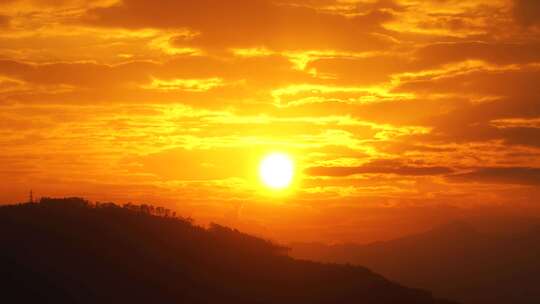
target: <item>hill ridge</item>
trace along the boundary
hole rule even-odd
[[[215,224],[207,228],[193,225],[190,220],[165,214],[157,216],[133,207],[121,207],[110,203],[93,205],[81,199],[46,199],[40,204],[26,204],[0,207],[0,241],[3,247],[0,254],[0,260],[5,274],[1,282],[8,295],[19,297],[19,302],[39,301],[63,303],[129,302],[134,303],[292,303],[379,303],[446,304],[451,302],[434,299],[429,292],[405,287],[395,284],[363,267],[347,265],[325,264],[289,258],[285,247]]]

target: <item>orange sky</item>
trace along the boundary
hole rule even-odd
[[[0,202],[24,201],[30,188],[39,196],[84,196],[88,199],[160,203],[203,222],[212,220],[280,240],[313,240],[330,242],[378,240],[416,231],[465,214],[504,213],[540,214],[540,2],[536,0],[194,0],[175,1],[109,0],[0,0]],[[256,176],[257,165],[262,155],[274,151],[288,152],[298,162],[297,183],[286,195],[274,196],[262,190]]]

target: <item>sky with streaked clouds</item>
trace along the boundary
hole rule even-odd
[[[540,2],[536,0],[185,0],[181,1],[105,0],[0,0],[0,187],[1,202],[24,201],[30,188],[39,196],[83,196],[93,200],[127,202],[156,202],[203,222],[216,221],[279,240],[307,240],[331,242],[360,242],[389,238],[416,231],[464,214],[505,213],[540,214]],[[261,190],[256,170],[262,155],[281,150],[296,159],[298,181],[287,195],[273,195]]]

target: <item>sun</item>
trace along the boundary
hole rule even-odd
[[[293,180],[294,174],[294,163],[292,159],[287,155],[283,153],[272,153],[263,158],[260,164],[259,171],[260,177],[262,182],[268,187],[275,190],[279,190],[287,188],[291,184]]]

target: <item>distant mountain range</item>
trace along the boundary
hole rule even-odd
[[[179,218],[167,210],[146,205],[139,206],[130,204],[122,207],[109,203],[95,205],[78,198],[64,199],[43,199],[40,204],[33,203],[0,207],[0,270],[1,298],[9,303],[179,303],[284,304],[350,303],[375,304],[448,304],[452,302],[434,299],[429,292],[400,286],[365,268],[357,266],[326,264],[296,260],[287,256],[287,248],[217,225],[204,228],[193,225],[189,219]]]
[[[319,261],[362,265],[390,279],[405,285],[428,289],[434,292],[435,296],[455,299],[465,304],[540,304],[540,220],[535,218],[520,219],[499,217],[491,219],[487,218],[453,222],[424,233],[394,240],[363,245],[348,244],[340,245],[328,245],[313,243],[299,243],[291,244],[291,255],[298,258]]]

